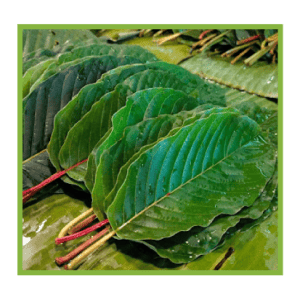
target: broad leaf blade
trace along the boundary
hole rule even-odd
[[[245,66],[244,62],[238,62],[233,65],[230,62],[231,59],[227,59],[216,55],[208,55],[204,53],[193,57],[182,63],[181,66],[192,72],[197,74],[202,77],[209,79],[228,86],[244,90],[250,93],[253,93],[265,97],[278,98],[278,69],[277,65],[273,65],[262,62],[258,62],[254,65],[250,67]]]
[[[207,254],[217,247],[225,233],[232,227],[236,226],[242,219],[253,220],[260,218],[266,210],[270,207],[272,208],[271,202],[275,199],[275,194],[278,182],[277,173],[276,173],[267,185],[264,191],[255,201],[252,206],[243,209],[235,215],[231,216],[222,216],[216,219],[208,228],[196,227],[187,232],[181,232],[169,238],[158,241],[150,241],[152,240],[142,242],[158,253],[162,257],[168,258],[175,263],[185,263],[193,261],[199,256]]]
[[[221,214],[234,214],[243,207],[252,205],[255,200],[261,192],[274,171],[274,150],[258,135],[259,131],[257,124],[246,117],[239,117],[234,113],[213,114],[206,119],[197,121],[191,125],[183,128],[175,135],[162,141],[139,157],[131,166],[125,181],[108,211],[108,217],[113,228],[121,238],[138,240],[147,239],[159,239],[173,235],[179,231],[187,230],[196,225],[204,227],[209,225],[215,217]]]
[[[98,102],[92,107],[91,111],[86,114],[79,122],[75,124],[69,132],[65,141],[59,153],[59,157],[60,165],[65,169],[87,158],[99,140],[111,126],[111,116],[119,109],[125,105],[127,96],[131,95],[137,91],[155,87],[173,88],[177,90],[181,90],[186,92],[190,91],[190,87],[186,85],[173,75],[167,72],[158,70],[145,70],[145,71],[135,74],[116,86],[115,90],[107,94]],[[70,155],[70,145],[78,147],[78,151],[75,153]],[[104,104],[110,109],[108,115],[103,108]],[[101,157],[101,152],[95,156],[97,160]],[[82,141],[88,138],[88,143],[83,143]],[[89,137],[86,136],[86,132],[89,132]]]
[[[33,29],[31,30],[23,30],[23,56],[25,56],[29,53],[38,49],[43,48],[52,49],[56,47],[57,45],[61,45],[68,41],[69,42],[73,42],[91,39],[98,39],[88,30],[81,30],[59,29],[54,29],[50,30],[46,29],[37,30]]]
[[[23,104],[24,109],[23,152],[23,160],[44,149],[49,142],[53,127],[53,120],[56,113],[70,101],[74,95],[78,93],[82,87],[99,79],[103,73],[121,64],[133,63],[132,58],[116,58],[112,56],[100,57],[91,58],[66,70],[51,77],[42,84],[24,99]]]

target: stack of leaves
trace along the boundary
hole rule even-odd
[[[50,160],[58,171],[67,170],[64,181],[89,191],[92,196],[92,209],[86,215],[93,212],[92,221],[97,217],[102,223],[97,228],[109,223],[110,227],[103,230],[89,244],[106,234],[103,238],[94,244],[92,250],[111,237],[140,242],[175,263],[189,262],[210,252],[223,242],[224,236],[240,226],[269,215],[277,206],[276,190],[277,186],[276,148],[277,142],[277,106],[265,99],[217,85],[212,85],[181,67],[160,61],[152,54],[140,47],[125,45],[109,45],[102,41],[95,43],[87,40],[86,45],[75,46],[69,51],[63,51],[49,59],[45,59],[28,69],[26,73],[37,74],[29,82],[24,79],[24,90],[27,95],[24,99],[24,158],[30,157],[45,148],[51,138],[48,148]],[[76,258],[66,268],[75,268],[85,256],[86,249],[80,259]]]

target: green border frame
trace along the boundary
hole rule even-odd
[[[18,200],[18,238],[17,236],[18,254],[18,275],[283,275],[283,25],[281,24],[184,24],[89,24],[18,24],[18,98]],[[22,201],[22,114],[22,29],[98,29],[133,29],[137,28],[154,29],[166,29],[170,28],[177,29],[202,29],[200,28],[210,29],[278,29],[279,46],[278,57],[278,116],[278,174],[279,178],[278,191],[279,204],[278,225],[278,270],[232,270],[228,271],[218,270],[217,272],[214,270],[177,270],[171,271],[163,270],[159,271],[145,270],[115,270],[99,271],[89,270],[83,271],[79,270],[69,271],[62,270],[58,271],[52,270],[22,270],[22,212],[23,208]]]

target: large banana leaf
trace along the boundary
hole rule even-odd
[[[113,240],[97,250],[86,259],[77,269],[82,270],[213,270],[225,256],[227,251],[230,247],[234,249],[233,253],[222,265],[221,270],[257,270],[261,269],[268,270],[277,269],[277,211],[272,216],[264,221],[259,225],[246,230],[240,231],[226,239],[224,244],[212,252],[188,264],[173,264],[168,260],[160,257],[154,252],[143,245],[129,241]],[[62,194],[44,198],[39,201],[28,206],[23,211],[23,270],[62,270],[55,263],[55,257],[61,256],[75,248],[87,238],[69,242],[65,245],[56,246],[54,240],[63,226],[88,208],[84,201]]]
[[[141,38],[137,38],[126,42],[126,44],[131,45],[139,45],[144,48],[151,52],[158,58],[164,61],[169,63],[176,64],[187,57],[189,54],[190,47],[186,46],[188,45],[179,44],[176,42],[169,42],[161,46],[156,46],[158,45],[154,42],[152,37],[143,37]]]
[[[265,97],[278,98],[278,69],[277,65],[272,65],[265,62],[258,62],[254,65],[250,67],[245,66],[244,62],[238,62],[233,65],[230,62],[230,58],[226,59],[217,55],[207,55],[206,53],[202,53],[191,58],[182,63],[181,66],[192,72],[197,74],[201,77],[209,79],[228,86],[236,88]]]

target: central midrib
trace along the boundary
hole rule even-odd
[[[113,231],[117,232],[121,230],[135,219],[141,215],[146,211],[162,201],[164,199],[167,197],[168,197],[173,193],[179,189],[185,186],[185,185],[201,176],[205,173],[219,164],[228,158],[232,156],[235,152],[240,150],[244,147],[248,145],[250,143],[254,141],[252,140],[253,141],[248,141],[247,143],[238,148],[228,155],[226,156],[222,159],[208,168],[204,171],[196,176],[192,178],[183,184],[179,186],[171,192],[168,193],[164,196],[151,204],[138,213],[130,219],[124,223]],[[252,139],[254,139],[260,134],[258,134]]]

